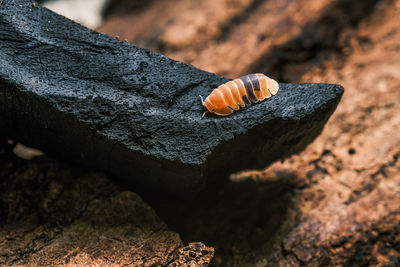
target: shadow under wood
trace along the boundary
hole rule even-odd
[[[220,258],[220,262],[227,263],[232,256],[232,250],[238,255],[249,253],[262,247],[273,247],[276,233],[282,233],[282,229],[287,221],[287,212],[292,203],[293,191],[295,187],[295,174],[291,172],[276,172],[269,177],[262,176],[262,180],[255,180],[255,175],[250,172],[250,176],[239,179],[232,180],[224,186],[209,187],[199,196],[193,200],[185,202],[163,198],[152,197],[146,200],[156,211],[163,221],[167,223],[168,227],[179,233],[184,243],[196,241],[203,242],[209,246],[216,247],[216,259]]]
[[[14,141],[8,138],[0,133],[0,163],[1,163],[8,158],[13,154],[13,149],[15,145]]]
[[[283,45],[274,48],[263,55],[249,67],[249,73],[255,72],[270,73],[272,77],[282,82],[298,82],[305,73],[313,66],[318,65],[334,54],[343,55],[343,49],[347,47],[354,30],[359,24],[363,20],[372,14],[379,0],[368,0],[364,1],[352,0],[336,0],[325,8],[318,20],[308,22],[302,29],[299,35],[291,39]]]

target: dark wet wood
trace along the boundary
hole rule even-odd
[[[296,82],[329,82],[342,84],[346,90],[341,103],[320,137],[302,153],[262,171],[248,171],[231,177],[233,182],[222,188],[216,188],[188,203],[147,196],[145,202],[137,200],[141,207],[148,209],[146,218],[154,218],[156,226],[163,221],[167,224],[163,241],[154,246],[162,235],[146,235],[146,230],[152,233],[151,227],[126,226],[137,232],[107,232],[107,227],[100,229],[107,239],[124,241],[138,234],[143,234],[139,241],[149,244],[144,249],[161,263],[170,252],[163,244],[169,242],[172,251],[197,258],[199,245],[193,244],[177,249],[181,243],[202,242],[208,247],[202,255],[209,255],[209,247],[214,247],[216,252],[211,265],[216,266],[371,266],[398,266],[400,261],[399,221],[400,191],[400,105],[400,73],[400,33],[399,6],[396,1],[282,0],[203,1],[171,0],[148,5],[136,11],[110,14],[100,30],[141,45],[163,52],[172,57],[230,77],[238,77],[247,73],[264,72],[281,81]],[[79,202],[84,196],[70,196],[74,190],[59,190],[58,180],[75,168],[69,166],[55,171],[32,162],[27,167],[7,157],[2,157],[1,177],[9,177],[7,181],[20,181],[16,187],[9,183],[1,187],[1,218],[7,218],[3,210],[12,210],[7,214],[38,214],[34,229],[14,223],[13,235],[5,235],[0,244],[7,244],[5,251],[15,259],[38,258],[44,240],[59,240],[60,233],[69,233],[69,227],[47,228],[43,223],[43,215],[62,220],[79,211]],[[104,174],[98,182],[88,183],[88,178],[72,179],[77,184],[71,188],[82,188],[80,193],[90,189],[98,194],[89,194],[91,199],[107,212],[123,204],[117,201],[106,205],[108,199],[118,199],[120,193],[110,194],[110,186],[97,186],[104,182]],[[21,196],[34,196],[35,188],[42,193],[38,206],[51,204],[49,211],[31,206],[34,201],[25,202]],[[69,257],[96,263],[112,249],[106,249],[87,258],[72,251]],[[56,210],[72,199],[78,202],[65,216]],[[55,183],[50,192],[42,183],[44,176]],[[132,203],[126,199],[125,211],[142,215],[131,211]],[[53,192],[64,192],[68,198],[54,196]],[[123,222],[125,217],[119,214],[115,219]],[[125,192],[126,196],[134,197],[135,193]],[[114,263],[113,258],[109,258],[107,263]],[[161,219],[154,216],[153,208]],[[175,239],[178,232],[182,240]],[[74,225],[83,224],[79,219]],[[125,254],[120,250],[117,255]]]

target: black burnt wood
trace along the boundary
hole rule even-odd
[[[50,155],[106,171],[116,177],[143,185],[149,190],[158,189],[183,196],[193,195],[201,191],[208,182],[228,177],[229,173],[244,169],[261,168],[302,150],[320,134],[326,122],[335,109],[343,93],[342,86],[327,84],[281,84],[277,95],[234,113],[228,117],[202,116],[204,110],[198,95],[207,96],[216,86],[229,80],[225,78],[170,59],[162,55],[91,30],[26,0],[2,0],[0,4],[0,128],[3,136],[7,135],[23,143],[43,150]]]

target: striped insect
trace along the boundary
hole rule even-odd
[[[203,101],[203,99],[200,95],[202,103],[208,110],[203,115],[208,112],[222,116],[226,116],[230,114],[235,110],[239,110],[240,107],[244,107],[251,104],[251,102],[255,103],[270,97],[278,92],[279,84],[274,80],[261,73],[251,74],[243,76],[237,79],[235,79],[221,85],[212,91],[210,95]]]

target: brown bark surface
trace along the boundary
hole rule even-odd
[[[318,82],[339,83],[345,87],[345,93],[341,103],[320,137],[301,154],[274,165],[263,171],[249,171],[233,177],[235,181],[223,190],[218,191],[218,197],[211,199],[207,196],[190,205],[172,209],[167,205],[152,204],[169,226],[181,233],[184,240],[200,240],[216,248],[213,265],[260,266],[295,266],[304,264],[314,266],[396,266],[400,265],[400,73],[400,21],[398,17],[400,6],[399,1],[344,1],[334,0],[312,1],[305,0],[287,1],[210,1],[182,1],[165,1],[165,7],[152,3],[138,14],[121,16],[111,14],[100,30],[159,51],[173,58],[191,63],[198,67],[234,78],[252,72],[263,72],[281,81],[294,82]],[[143,30],[132,27],[152,14],[158,19],[150,19]],[[112,27],[117,20],[119,25],[132,25],[118,29]]]
[[[186,246],[182,243],[178,233],[171,231],[159,218],[151,207],[147,204],[134,192],[124,190],[110,183],[104,175],[78,169],[46,158],[42,158],[29,162],[21,160],[2,151],[0,165],[0,223],[0,265],[5,266],[154,266],[170,265],[174,266],[193,265],[206,266],[211,260],[215,250],[200,243],[191,243]]]
[[[146,202],[133,191],[111,184],[104,175],[81,170],[55,161],[23,161],[3,152],[0,164],[0,264],[11,265],[124,265],[207,265],[224,266],[400,266],[400,36],[399,1],[393,0],[322,0],[318,1],[306,0],[167,0],[163,1],[149,1],[146,5],[132,4],[132,11],[117,5],[128,1],[113,1],[105,22],[99,30],[213,72],[232,77],[253,72],[263,72],[279,81],[340,83],[346,89],[342,101],[320,137],[302,153],[260,171],[249,171],[233,175],[230,183],[223,188],[210,188],[199,198],[187,203],[143,193]]]

